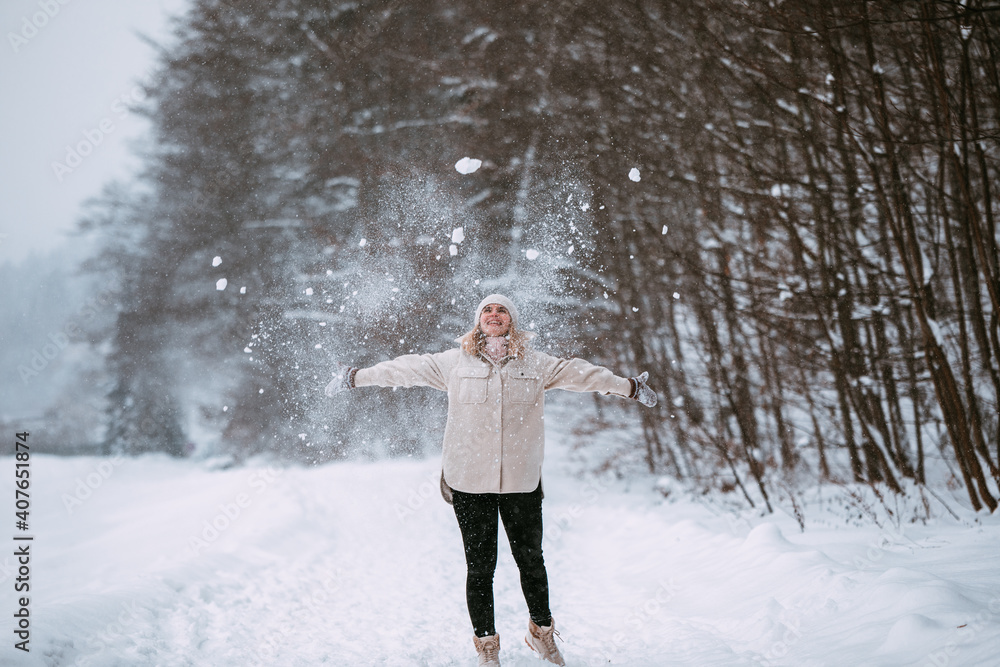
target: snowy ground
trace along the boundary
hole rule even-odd
[[[31,653],[13,650],[13,548],[3,549],[0,663],[22,665],[475,665],[471,628],[464,607],[464,574],[459,532],[451,510],[437,494],[437,460],[333,464],[315,468],[272,469],[264,464],[214,471],[209,464],[156,457],[124,460],[32,457]],[[552,437],[545,472],[546,552],[554,611],[568,665],[995,665],[1000,663],[1000,517],[983,515],[893,529],[809,526],[804,534],[789,516],[743,518],[721,515],[689,501],[666,501],[645,483],[630,486],[580,474],[562,438]],[[504,665],[541,665],[522,641],[527,615],[509,551],[496,576],[497,616]],[[13,508],[13,460],[0,458],[0,495]]]

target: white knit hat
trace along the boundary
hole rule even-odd
[[[492,294],[485,297],[478,306],[475,315],[474,326],[478,326],[483,309],[490,304],[498,304],[504,306],[508,311],[511,317],[511,327],[516,328],[518,320],[518,313],[517,309],[511,300],[506,296],[499,294]]]

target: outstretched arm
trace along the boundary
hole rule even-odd
[[[333,379],[327,386],[326,392],[329,397],[348,389],[367,386],[396,387],[428,386],[446,392],[448,372],[453,363],[452,357],[456,355],[450,351],[445,353],[418,355],[406,355],[382,362],[371,367],[359,369],[338,362]]]
[[[580,392],[596,392],[604,394],[613,394],[637,400],[647,407],[655,406],[657,399],[655,392],[646,383],[649,373],[644,373],[636,377],[628,378],[619,377],[606,368],[592,364],[579,358],[563,359],[548,356],[545,372],[545,390],[555,388]]]

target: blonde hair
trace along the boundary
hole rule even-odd
[[[458,339],[462,350],[473,357],[484,353],[486,346],[486,337],[477,322],[476,327]],[[527,348],[531,336],[519,330],[512,324],[506,336],[508,340],[507,349],[509,355],[515,357],[521,357]]]

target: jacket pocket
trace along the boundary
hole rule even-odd
[[[509,376],[509,397],[512,403],[533,403],[536,401],[541,381],[540,377],[518,374]]]
[[[469,368],[459,368],[456,372],[459,382],[458,399],[460,403],[482,403],[486,402],[488,394],[488,386],[490,369],[484,367],[482,368],[471,367]]]

